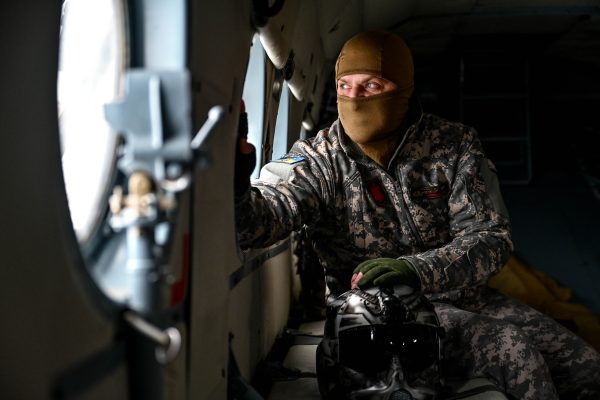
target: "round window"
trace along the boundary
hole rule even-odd
[[[85,246],[99,225],[107,209],[109,191],[115,170],[116,150],[118,146],[118,138],[111,130],[104,117],[104,105],[119,97],[126,64],[126,40],[123,5],[121,1],[64,0],[60,36],[60,56],[57,88],[63,171],[73,226],[80,244]]]

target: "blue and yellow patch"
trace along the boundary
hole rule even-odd
[[[305,157],[299,156],[294,156],[292,157],[286,157],[275,160],[272,160],[272,162],[290,164],[295,164],[300,162],[305,161]]]

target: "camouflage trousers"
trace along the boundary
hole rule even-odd
[[[443,372],[446,377],[459,379],[479,377],[485,377],[495,382],[507,393],[518,399],[600,399],[600,355],[587,343],[558,323],[528,306],[486,287],[478,297],[449,304],[433,302],[441,324],[445,328]]]

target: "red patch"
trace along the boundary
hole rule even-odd
[[[368,189],[371,195],[374,200],[378,205],[383,203],[385,199],[384,191],[381,185],[378,181],[373,180],[373,181],[368,182]]]

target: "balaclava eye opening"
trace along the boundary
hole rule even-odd
[[[344,130],[352,140],[360,144],[367,144],[378,141],[390,133],[398,130],[408,111],[409,100],[414,90],[414,70],[412,57],[407,45],[400,37],[386,32],[373,31],[360,33],[347,41],[341,50],[336,63],[336,84],[341,77],[352,74],[368,74],[389,80],[397,85],[397,89],[393,91],[371,96],[351,98],[347,96],[338,95],[338,113]]]

